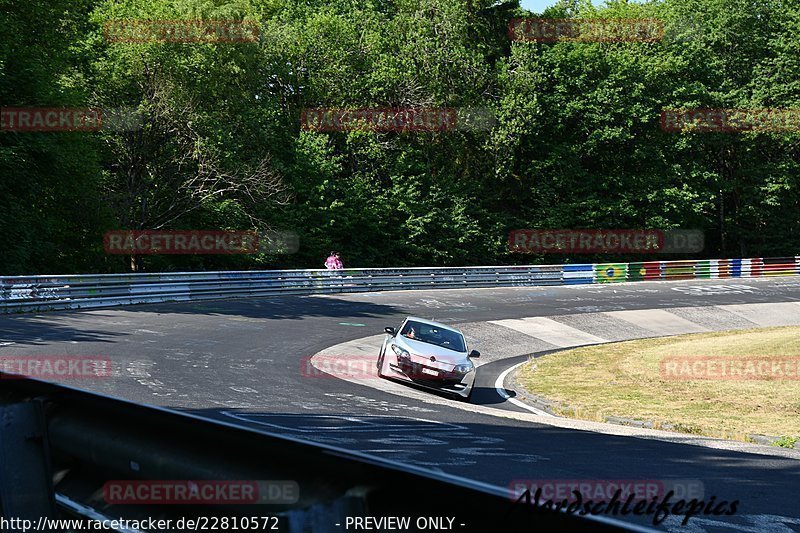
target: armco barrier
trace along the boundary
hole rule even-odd
[[[795,257],[581,264],[450,268],[392,268],[329,270],[251,271],[40,276],[0,277],[0,313],[75,309],[145,303],[173,302],[275,295],[313,294],[446,288],[503,287],[624,282],[628,281],[732,278],[800,275],[800,256]]]
[[[3,531],[62,531],[95,530],[137,532],[147,523],[147,531],[244,530],[327,533],[352,529],[392,529],[373,527],[333,527],[355,517],[384,516],[408,517],[412,525],[395,529],[418,531],[444,529],[444,512],[459,533],[483,533],[487,531],[521,531],[535,526],[546,531],[606,532],[631,531],[656,533],[657,529],[625,523],[612,516],[552,511],[536,500],[514,498],[508,489],[333,445],[313,442],[280,432],[263,431],[190,413],[149,406],[60,385],[1,374],[3,398],[0,411],[3,427],[0,468],[0,520],[20,527],[3,527]],[[292,415],[300,424],[320,424],[319,415],[300,413]],[[44,521],[43,517],[83,521],[66,529]],[[108,485],[120,486],[123,504],[117,506]],[[188,498],[194,505],[167,505],[171,499]],[[426,527],[425,517],[437,517],[438,525]],[[128,490],[136,486],[155,487],[153,491]],[[177,484],[194,487],[187,491],[175,490]],[[415,495],[414,505],[408,505],[408,494]],[[214,491],[199,490],[201,483]],[[289,488],[274,492],[275,485]]]

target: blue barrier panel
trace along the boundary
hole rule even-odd
[[[576,264],[572,265],[564,265],[562,268],[562,277],[564,284],[570,285],[581,284],[589,284],[593,283],[594,277],[594,268],[592,264]]]
[[[731,277],[741,277],[742,271],[742,259],[732,259],[730,269]]]

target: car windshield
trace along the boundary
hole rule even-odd
[[[404,337],[426,343],[431,344],[459,352],[466,352],[466,347],[463,336],[459,333],[451,330],[428,324],[410,321],[403,327],[401,333]]]

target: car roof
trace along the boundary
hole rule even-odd
[[[406,321],[412,321],[434,326],[456,332],[463,335],[460,330],[450,326],[441,323],[426,319],[412,316],[406,317]]]

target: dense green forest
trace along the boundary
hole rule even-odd
[[[664,108],[800,108],[800,4],[782,0],[660,0],[643,3],[612,1],[598,8],[585,1],[569,1],[536,15],[521,9],[516,1],[449,0],[0,0],[0,106],[135,108],[143,119],[139,129],[86,132],[0,132],[0,275],[128,271],[129,257],[105,254],[102,234],[113,229],[277,229],[297,232],[301,248],[294,254],[147,256],[139,267],[149,270],[256,268],[319,268],[330,249],[340,249],[346,266],[425,266],[589,262],[593,256],[534,256],[508,252],[507,232],[519,228],[694,228],[706,231],[706,248],[700,257],[795,256],[800,250],[800,177],[797,132],[665,132],[658,125]],[[299,126],[303,109],[318,108],[475,108],[492,110],[494,127],[435,132],[305,131]],[[513,18],[655,18],[664,22],[664,38],[653,42],[513,42],[506,29]],[[104,23],[119,19],[244,20],[259,27],[258,41],[206,43],[120,42],[105,38]]]

